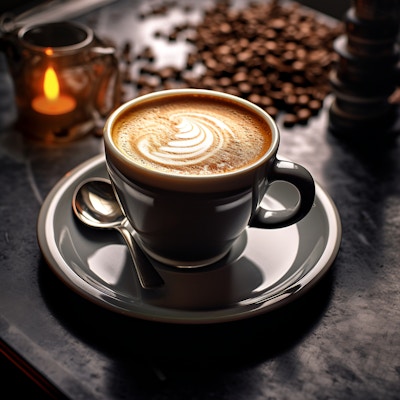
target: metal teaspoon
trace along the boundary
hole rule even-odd
[[[124,238],[131,255],[135,269],[141,285],[145,289],[155,288],[161,286],[164,282],[132,236],[127,227],[129,223],[124,215],[116,198],[111,184],[108,180],[100,178],[93,179],[84,181],[75,191],[72,202],[73,211],[80,220],[87,225],[95,228],[112,229],[119,231]]]

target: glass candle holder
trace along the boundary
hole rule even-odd
[[[96,37],[90,28],[74,22],[56,22],[20,28],[17,32],[9,34],[3,41],[14,85],[18,115],[17,128],[35,138],[49,142],[68,141],[81,137],[96,128],[120,102],[120,91],[118,65],[114,48],[106,45]]]

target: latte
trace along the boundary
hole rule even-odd
[[[191,175],[214,175],[239,170],[251,165],[264,156],[270,147],[272,138],[271,129],[267,122],[255,112],[243,105],[221,98],[205,95],[175,94],[177,95],[150,99],[125,110],[114,123],[112,131],[112,139],[119,150],[135,163],[148,169],[172,174]]]

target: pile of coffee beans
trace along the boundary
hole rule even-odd
[[[293,2],[281,3],[277,1],[248,3],[242,8],[232,7],[229,1],[223,0],[206,10],[201,21],[197,24],[185,23],[172,27],[169,33],[158,31],[154,32],[155,37],[172,42],[182,40],[190,42],[194,49],[187,54],[185,67],[181,69],[171,66],[155,68],[156,52],[150,47],[146,47],[133,57],[142,62],[137,77],[132,78],[129,73],[129,68],[125,68],[123,75],[124,81],[135,86],[137,95],[168,88],[187,87],[211,89],[233,94],[247,99],[265,109],[275,119],[279,113],[283,113],[283,124],[288,127],[298,124],[306,124],[311,117],[319,112],[324,99],[331,89],[328,77],[332,66],[337,61],[337,55],[333,49],[333,41],[343,30],[342,24],[322,21],[320,15]],[[128,67],[133,55],[132,46],[126,42],[121,57]],[[167,6],[159,7],[154,11],[154,15],[168,12],[169,7],[179,7],[179,4],[170,2]],[[141,14],[141,19],[152,18],[152,11]],[[197,72],[200,64],[201,73]]]

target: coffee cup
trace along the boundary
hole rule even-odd
[[[135,231],[139,244],[148,255],[160,262],[177,267],[198,267],[212,264],[227,255],[235,242],[249,226],[268,229],[281,228],[298,222],[308,213],[314,202],[315,188],[313,178],[305,168],[293,162],[276,158],[280,137],[278,128],[272,117],[259,107],[244,99],[216,91],[197,89],[175,89],[156,92],[136,98],[122,105],[109,116],[104,129],[104,138],[107,169],[117,197],[125,214]],[[270,185],[277,180],[296,186],[292,209],[268,210],[262,201]]]

